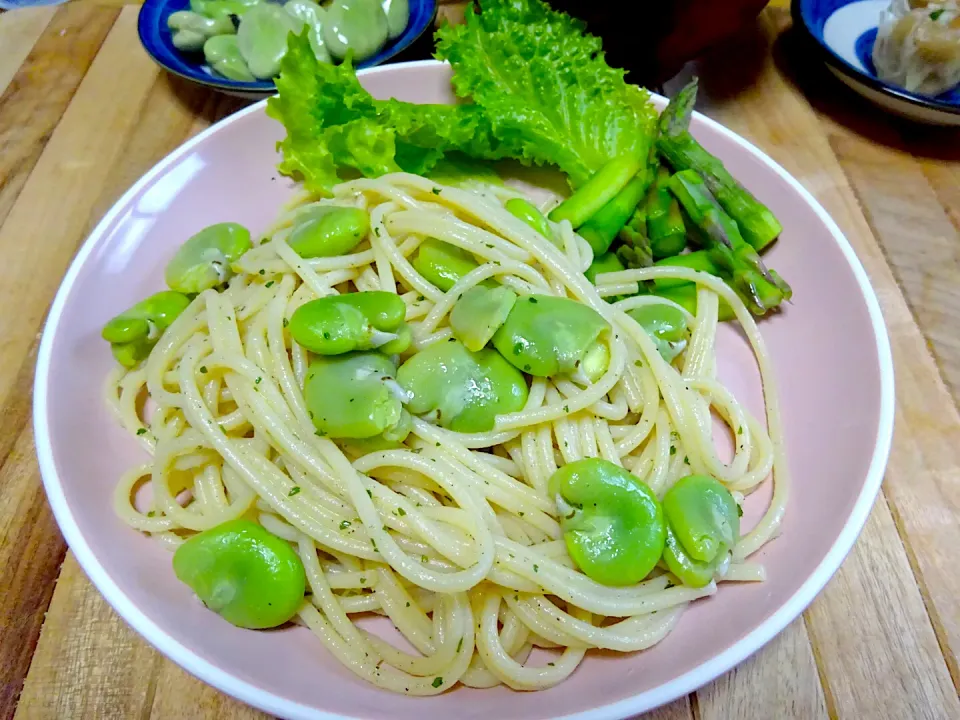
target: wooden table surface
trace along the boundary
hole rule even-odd
[[[757,144],[803,183],[823,204],[847,234],[877,290],[890,331],[897,376],[896,433],[883,491],[856,546],[834,579],[801,617],[751,659],[708,686],[649,716],[665,720],[751,718],[960,718],[960,414],[960,133],[904,124],[851,95],[804,53],[782,5],[765,10],[757,27],[701,64],[702,110]],[[187,138],[240,107],[238,102],[186,84],[159,71],[138,45],[135,10],[86,1],[53,8],[18,10],[0,16],[0,469],[0,718],[249,718],[262,716],[189,676],[154,650],[120,620],[86,579],[58,532],[40,485],[31,426],[31,392],[37,343],[48,306],[76,250],[106,210],[138,177]]]

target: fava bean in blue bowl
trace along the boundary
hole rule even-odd
[[[935,124],[960,126],[960,0],[792,0],[793,23],[812,39],[829,69],[848,86],[882,107],[912,119]]]
[[[146,0],[140,11],[138,29],[142,45],[156,62],[170,72],[201,84],[238,96],[256,98],[275,93],[274,82],[290,33],[307,33],[314,53],[323,62],[339,63],[349,54],[357,68],[371,67],[383,63],[412,44],[431,25],[436,9],[436,0],[332,0],[322,4],[312,0],[288,0],[282,3],[263,0]]]

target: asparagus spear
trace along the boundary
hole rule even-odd
[[[648,238],[646,234],[646,219],[644,209],[640,205],[634,212],[629,221],[618,233],[618,237],[621,242],[620,246],[616,249],[616,254],[627,268],[640,268],[649,266],[653,262],[651,250]]]
[[[684,223],[676,200],[671,194],[667,185],[670,177],[669,171],[661,166],[658,170],[656,179],[647,196],[645,204],[647,223],[647,230],[653,257],[664,258],[679,254],[686,245],[686,235]]]
[[[616,254],[608,252],[600,255],[595,256],[591,264],[584,273],[587,278],[592,284],[596,285],[596,276],[599,274],[620,271],[625,269],[623,264]]]
[[[682,267],[709,273],[718,277],[722,277],[720,269],[711,257],[708,250],[699,250],[689,253],[665,258],[655,262],[655,266],[661,266]],[[695,284],[688,281],[670,278],[672,279],[658,279],[653,281],[656,289],[662,289]]]
[[[702,176],[708,188],[725,211],[737,224],[747,242],[758,251],[770,244],[782,231],[782,227],[772,212],[761,203],[728,172],[721,161],[705,150],[689,133],[688,128],[697,90],[697,82],[695,78],[673,98],[661,115],[657,147],[662,157],[676,170],[693,169]]]
[[[697,289],[695,283],[684,283],[684,284],[668,288],[656,289],[653,294],[674,301],[689,312],[695,315],[697,310]],[[726,301],[721,298],[719,303],[718,314],[718,320],[722,322],[733,320],[735,315],[732,309]]]
[[[558,222],[568,219],[576,230],[619,194],[643,168],[647,158],[627,155],[613,159],[606,164],[568,198],[555,208],[549,215],[550,220]]]
[[[645,195],[651,183],[651,172],[644,168],[633,177],[621,191],[578,229],[578,233],[588,242],[596,255],[606,253],[614,239],[631,217]]]
[[[719,268],[723,277],[741,296],[754,314],[762,315],[792,295],[789,286],[778,276],[770,273],[765,267],[756,252],[741,236],[737,224],[723,210],[698,173],[691,170],[677,172],[670,180],[669,187],[678,199],[691,220],[701,232],[699,238],[710,254],[710,258]]]

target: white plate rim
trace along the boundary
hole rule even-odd
[[[174,150],[137,181],[107,212],[80,248],[64,278],[51,306],[40,343],[35,376],[33,417],[36,452],[44,488],[60,530],[83,570],[111,607],[154,647],[191,674],[227,694],[268,713],[295,720],[353,720],[353,716],[322,712],[266,691],[223,670],[194,653],[155,624],[128,598],[104,569],[81,532],[67,501],[55,466],[47,412],[48,382],[54,338],[68,297],[80,271],[110,225],[135,194],[210,135],[252,113],[263,111],[265,99],[219,121]],[[754,630],[716,656],[667,683],[627,699],[561,717],[556,720],[617,720],[654,709],[692,692],[733,668],[758,650],[801,614],[828,582],[852,548],[869,515],[880,489],[892,442],[895,397],[892,352],[879,301],[864,268],[842,231],[810,192],[779,165],[750,142],[698,112],[697,119],[744,149],[791,186],[815,212],[831,233],[849,265],[866,304],[876,342],[881,384],[877,440],[863,487],[840,534],[818,566],[788,600]],[[431,67],[442,63],[435,60],[423,60],[359,70],[358,75],[378,74],[406,68]]]

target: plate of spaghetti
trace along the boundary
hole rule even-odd
[[[107,601],[148,641],[196,676],[259,709],[291,718],[622,718],[649,710],[702,686],[754,652],[799,615],[835,572],[863,526],[880,486],[892,432],[893,374],[888,340],[875,295],[849,243],[812,195],[758,149],[693,110],[695,84],[668,100],[627,84],[577,22],[535,0],[489,1],[465,25],[438,31],[438,59],[361,71],[318,63],[306,37],[291,37],[273,99],[242,110],[187,142],[136,183],[101,221],[74,260],[52,307],[39,352],[35,394],[36,447],[48,499],[72,551]]]

